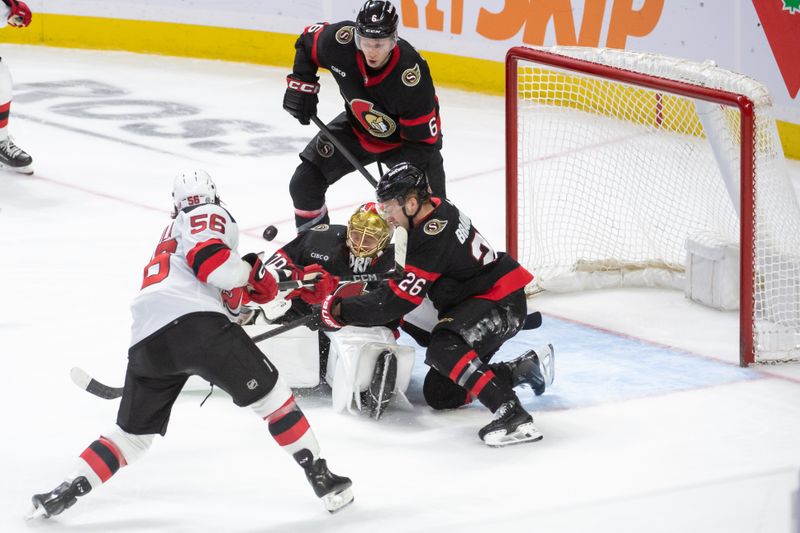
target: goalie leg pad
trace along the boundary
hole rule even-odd
[[[333,409],[340,412],[346,408],[354,413],[362,409],[361,393],[369,390],[375,376],[378,359],[383,352],[387,351],[394,355],[396,367],[395,382],[393,390],[397,398],[408,389],[415,359],[415,352],[412,347],[397,345],[389,328],[379,327],[368,328],[348,326],[338,331],[326,333],[332,342],[328,359],[326,379],[333,389]]]
[[[389,350],[384,350],[378,357],[376,363],[372,380],[366,393],[366,405],[369,411],[370,417],[379,420],[391,400],[394,396],[397,373],[397,360],[394,354]]]

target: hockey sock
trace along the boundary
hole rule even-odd
[[[122,467],[133,462],[143,455],[150,447],[155,435],[139,435],[128,433],[116,425],[84,450],[70,474],[66,478],[67,482],[82,476],[86,477],[92,487],[95,488],[109,479]]]
[[[470,350],[458,361],[448,375],[452,381],[465,388],[468,392],[467,399],[471,396],[476,397],[485,406],[494,412],[504,403],[514,397],[513,391],[509,385],[500,381],[491,369],[483,363],[474,350]]]
[[[295,401],[293,394],[283,381],[279,378],[273,390],[263,398],[251,406],[254,411],[267,421],[269,432],[278,444],[291,455],[306,448],[313,456],[314,460],[319,459],[320,451],[318,442],[306,418]]]
[[[109,440],[102,436],[90,444],[82,453],[71,474],[67,477],[67,481],[71,481],[80,476],[85,476],[91,486],[95,488],[108,480],[122,467],[128,464],[117,446]]]
[[[5,140],[8,136],[7,125],[8,127],[9,116],[12,97],[12,82],[10,73],[5,62],[0,61],[0,140]]]
[[[297,232],[300,233],[309,229],[319,224],[328,223],[329,221],[327,206],[323,205],[321,208],[313,210],[304,210],[295,208],[295,219]]]
[[[0,104],[0,140],[5,140],[8,136],[7,126],[9,120],[10,108],[11,102],[9,101],[3,104]]]

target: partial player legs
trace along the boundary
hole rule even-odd
[[[335,475],[328,469],[326,461],[320,457],[320,449],[319,444],[306,418],[297,404],[291,391],[282,380],[279,378],[273,389],[264,397],[250,406],[263,419],[267,421],[270,434],[281,447],[294,458],[303,469],[316,495],[321,498],[327,510],[332,513],[352,503],[353,497],[351,487],[352,483],[349,478]]]
[[[117,426],[93,442],[81,453],[80,457],[62,483],[50,492],[33,495],[32,500],[32,507],[27,516],[28,520],[39,517],[48,518],[61,513],[75,504],[77,500],[107,481],[123,467],[141,457],[151,445],[154,435],[133,435]]]
[[[318,133],[308,144],[300,154],[301,163],[297,168],[290,182],[290,192],[295,209],[295,217],[298,233],[309,229],[315,225],[329,222],[325,200],[326,189],[346,175],[354,172],[355,168],[324,134]],[[376,160],[376,155],[368,152],[362,148],[348,121],[347,114],[343,112],[327,124],[329,130],[337,139],[361,164],[365,165]],[[354,181],[362,178],[352,177]]]
[[[313,163],[303,160],[296,170],[290,181],[290,192],[294,205],[296,226],[299,233],[319,224],[328,223],[329,219],[327,207],[325,203],[325,194],[329,185],[320,171]]]
[[[0,60],[0,168],[4,168],[25,174],[32,174],[32,157],[16,145],[9,135],[8,128],[12,95],[12,82],[10,73],[5,63]]]
[[[504,368],[502,379],[484,361],[508,339],[514,336],[521,328],[525,317],[526,307],[524,292],[518,291],[496,302],[478,299],[468,300],[448,311],[432,333],[426,356],[426,364],[466,391],[467,395],[463,401],[467,401],[470,396],[476,398],[495,414],[495,419],[480,431],[479,435],[488,445],[497,446],[541,439],[541,434],[533,425],[533,420],[521,405],[512,388],[512,378],[510,369]],[[455,403],[461,400],[453,389],[444,400]],[[425,379],[429,388],[433,385],[434,375]],[[433,391],[429,390],[426,394],[426,400]]]

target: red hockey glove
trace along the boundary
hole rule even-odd
[[[250,300],[259,304],[264,304],[274,299],[278,292],[277,282],[270,271],[266,267],[256,253],[249,253],[241,258],[252,266],[248,281],[247,292]]]
[[[306,281],[311,280],[316,281],[312,287],[304,287],[300,289],[299,297],[307,303],[312,305],[321,303],[324,299],[335,291],[339,283],[339,278],[330,274],[321,266],[317,264],[313,264],[305,267],[302,271],[302,280]]]
[[[320,85],[316,81],[316,76],[314,81],[304,81],[294,74],[290,74],[287,78],[287,87],[283,101],[283,108],[299,121],[303,125],[309,125],[311,117],[315,116],[317,112],[318,96]]]
[[[29,7],[23,2],[15,0],[9,0],[8,4],[10,8],[10,11],[7,20],[8,24],[15,27],[27,27],[31,22],[32,18],[32,14]]]
[[[329,295],[323,300],[321,304],[312,306],[310,318],[306,326],[313,331],[335,331],[345,326],[340,321],[341,319],[333,315],[333,308],[339,303],[341,299],[334,295]]]

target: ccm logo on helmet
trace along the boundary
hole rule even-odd
[[[304,82],[291,77],[287,77],[287,83],[289,88],[297,91],[309,94],[316,94],[319,92],[320,88],[318,84]]]

